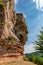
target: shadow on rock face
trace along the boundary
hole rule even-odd
[[[5,20],[4,8],[4,7],[1,3],[0,6],[0,38],[2,35],[5,22],[4,20]]]

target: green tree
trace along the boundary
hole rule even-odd
[[[43,27],[42,27],[40,32],[39,33],[38,37],[37,35],[37,40],[35,42],[36,47],[35,48],[36,50],[43,54]]]

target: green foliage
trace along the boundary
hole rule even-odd
[[[10,36],[11,37],[6,38],[0,41],[3,43],[9,42],[14,43],[12,42],[16,40],[14,38]]]
[[[28,60],[33,62],[39,65],[43,65],[43,57],[39,56],[36,56],[32,54],[33,55],[28,56],[30,55],[26,55],[26,56],[28,59]]]
[[[9,37],[2,40],[0,40],[0,46],[8,50],[14,48],[14,45],[17,44],[16,39],[10,36]]]
[[[4,1],[2,0],[0,0],[0,3]]]
[[[43,53],[43,28],[42,28],[39,35],[37,36],[37,40],[34,42],[36,46],[35,49],[36,47],[36,51],[37,50],[41,53]]]
[[[0,4],[3,4],[3,0],[0,0]]]

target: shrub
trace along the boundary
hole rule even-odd
[[[37,62],[38,65],[43,65],[43,58],[42,57],[38,57]]]
[[[33,62],[39,65],[43,65],[43,57],[39,56],[36,56],[32,54],[33,55],[28,56],[30,55],[26,55],[26,56],[28,59],[28,60]]]

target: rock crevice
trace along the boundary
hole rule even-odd
[[[0,48],[2,54],[2,56],[4,51],[4,55],[5,57],[7,52],[8,54],[8,56],[13,54],[12,51],[16,51],[14,53],[15,57],[17,54],[17,56],[22,55],[23,57],[24,46],[27,40],[27,33],[28,35],[27,27],[25,21],[25,19],[22,13],[16,13],[14,10],[14,0],[0,0],[0,46],[1,50]],[[4,4],[1,4],[2,3]]]

